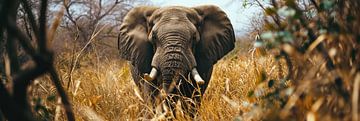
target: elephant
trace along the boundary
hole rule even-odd
[[[148,99],[154,101],[161,93],[162,89],[165,95],[179,95],[193,100],[198,105],[200,105],[200,101],[209,83],[214,64],[229,52],[235,48],[235,37],[233,28],[231,23],[225,12],[215,5],[204,5],[194,7],[172,6],[164,7],[142,6],[133,8],[126,14],[120,27],[120,32],[118,36],[118,48],[120,53],[120,57],[130,62],[132,78],[143,94],[144,99]],[[173,98],[171,104],[180,98]]]

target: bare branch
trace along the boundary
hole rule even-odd
[[[277,14],[274,17],[273,15],[271,17],[278,26],[279,28],[281,25],[280,25],[279,16]],[[259,2],[259,0],[255,0],[257,3],[265,12],[266,8]],[[273,5],[276,5],[273,3]],[[275,6],[274,6],[275,7]]]
[[[46,17],[48,1],[46,0],[41,0],[41,5],[40,12],[39,23],[40,27],[39,28],[40,30],[38,43],[39,49],[41,53],[46,53],[47,51],[47,41],[46,41],[47,39],[46,34],[47,36],[46,27],[47,24]]]
[[[37,40],[38,40],[40,39],[38,35],[39,35],[38,26],[36,22],[36,20],[34,14],[33,14],[31,9],[29,5],[27,0],[21,0],[21,3],[23,7],[24,8],[27,15],[29,19],[31,27],[34,33]]]
[[[72,107],[70,103],[69,98],[68,99],[67,95],[60,82],[61,82],[55,69],[52,65],[49,70],[50,75],[55,86],[61,98],[61,100],[64,106],[66,114],[67,114],[67,119],[70,121],[75,121],[75,117],[73,111],[72,112]]]
[[[10,94],[5,87],[3,83],[0,83],[0,98],[1,96],[0,104],[0,108],[2,113],[4,114],[5,118],[9,119],[11,121],[33,121],[33,117],[31,115],[29,111],[26,111],[22,109],[15,104],[15,102],[9,94]]]
[[[73,121],[75,120],[74,115],[72,111],[71,106],[66,94],[61,85],[60,80],[55,69],[53,65],[53,54],[47,47],[47,22],[46,18],[47,8],[48,3],[47,0],[42,0],[41,4],[39,22],[40,27],[37,27],[34,16],[26,0],[22,0],[22,4],[28,15],[29,21],[37,39],[38,48],[34,48],[31,43],[31,39],[27,38],[27,36],[17,27],[16,22],[16,18],[14,18],[14,14],[16,17],[16,13],[17,5],[18,1],[6,1],[6,6],[10,6],[12,12],[7,12],[7,7],[1,7],[6,10],[5,13],[10,13],[8,14],[1,13],[2,17],[9,18],[1,21],[1,25],[5,25],[6,31],[10,39],[15,38],[19,40],[20,44],[27,54],[29,54],[35,62],[35,66],[31,67],[25,69],[12,74],[12,77],[14,85],[14,93],[13,98],[5,88],[3,83],[0,83],[0,96],[1,98],[0,103],[0,107],[7,119],[12,120],[23,120],[27,121],[33,119],[31,112],[28,107],[26,95],[27,95],[27,89],[33,80],[44,74],[45,72],[49,72],[54,84],[58,91],[64,105],[65,110],[69,120]],[[16,52],[17,47],[16,49],[13,45],[9,45],[6,47],[14,51],[7,51],[10,52]],[[17,59],[10,57],[11,61],[17,61]],[[9,41],[10,44],[15,41]],[[12,68],[16,66],[11,65]],[[60,17],[56,18],[60,20]]]

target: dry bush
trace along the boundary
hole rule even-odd
[[[254,0],[263,8],[265,15],[264,19],[265,23],[264,28],[265,32],[261,36],[264,41],[261,44],[270,50],[276,57],[285,59],[289,73],[280,80],[276,80],[272,90],[260,98],[263,103],[260,106],[262,115],[260,119],[265,120],[351,120],[355,121],[359,120],[359,104],[360,58],[360,42],[359,40],[360,32],[358,28],[360,24],[359,11],[360,2],[355,0],[342,1],[330,0],[294,0],[280,1],[274,0],[270,1],[269,7],[264,7],[258,0]]]

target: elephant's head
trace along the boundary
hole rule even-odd
[[[192,75],[192,79],[199,83],[204,83],[204,79],[206,82],[210,79],[201,77],[202,73],[207,73],[217,61],[234,48],[234,44],[235,40],[233,28],[226,14],[219,8],[215,6],[206,5],[191,8],[175,6],[161,8],[144,6],[133,8],[126,16],[121,26],[118,41],[119,48],[121,57],[132,62],[139,75],[149,81],[155,80],[159,81],[163,84],[163,88],[167,89],[172,82],[176,81],[183,76],[186,77],[190,74]]]

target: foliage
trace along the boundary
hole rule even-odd
[[[356,0],[341,1],[331,0],[290,0],[282,1],[272,0],[269,7],[263,7],[265,24],[262,28],[266,31],[261,34],[262,45],[271,51],[277,59],[285,58],[288,69],[288,74],[280,79],[264,78],[264,82],[259,84],[267,83],[269,90],[263,95],[255,97],[263,102],[259,106],[263,114],[262,119],[265,120],[330,120],[359,120],[359,102],[360,56],[360,32],[358,28],[360,25],[359,11],[360,2]],[[254,91],[262,90],[262,88],[256,88]],[[255,1],[262,6],[260,1]],[[250,97],[254,97],[252,91]]]

